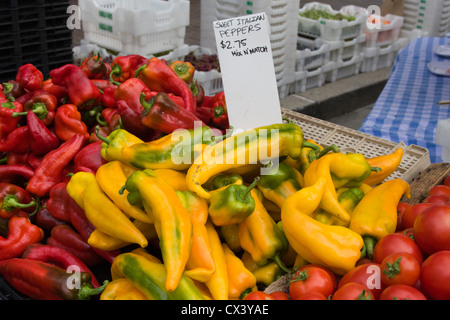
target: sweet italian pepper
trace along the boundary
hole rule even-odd
[[[81,114],[78,109],[74,104],[65,104],[58,107],[56,112],[55,119],[55,132],[59,139],[66,141],[73,137],[75,134],[83,135],[86,139],[90,139],[89,138],[88,130],[86,124],[82,121]]]
[[[192,245],[188,260],[187,259],[185,274],[191,278],[201,282],[205,282],[211,278],[211,276],[215,269],[214,261],[212,257],[212,251],[207,233],[205,224],[206,224],[208,217],[208,205],[205,199],[199,197],[195,194],[189,191],[182,192],[178,191],[177,194],[181,201],[191,217],[193,234],[192,239]]]
[[[0,182],[0,218],[8,219],[18,214],[22,210],[23,210],[31,214],[34,210],[35,211],[38,205],[38,199],[33,199],[33,196],[23,188],[14,184],[9,183],[5,182]]]
[[[91,54],[90,56],[86,57],[83,61],[80,66],[81,71],[84,72],[89,79],[100,79],[104,78],[107,72],[107,68],[103,60],[100,55],[101,54],[93,55]]]
[[[98,138],[102,141],[101,150],[101,154],[103,158],[107,161],[112,161],[116,160],[125,162],[122,153],[122,149],[137,144],[144,143],[144,141],[124,129],[117,129],[112,132],[109,136],[105,138],[99,134],[99,127],[95,128]]]
[[[42,86],[43,79],[43,75],[41,71],[37,67],[30,63],[28,63],[19,67],[15,80],[18,82],[21,87],[28,91],[34,91],[40,89]]]
[[[0,139],[2,143],[6,140],[7,136],[17,128],[20,118],[11,116],[15,113],[20,113],[23,109],[23,105],[15,101],[14,97],[10,97],[7,101],[6,99],[0,101]]]
[[[26,115],[27,111],[32,110],[45,125],[49,126],[53,123],[55,116],[56,109],[58,105],[58,99],[52,94],[41,90],[33,92],[33,93],[28,100],[23,103],[23,113],[14,112],[14,116]]]
[[[165,61],[161,60],[156,57],[152,57],[145,66],[141,66],[136,72],[136,78],[141,79],[151,90],[159,92],[172,93],[183,98],[186,109],[191,112],[195,112],[196,108],[196,100],[188,84],[179,77],[169,66]]]
[[[363,237],[365,241],[368,256],[371,258],[373,243],[387,235],[395,232],[397,224],[397,207],[400,200],[403,195],[410,197],[410,187],[409,183],[401,179],[394,179],[382,183],[370,190],[358,204],[353,211],[350,223],[349,228]]]
[[[101,231],[112,236],[128,242],[138,244],[142,247],[146,247],[149,243],[144,236],[128,218],[108,197],[99,186],[94,174],[85,172],[77,172],[71,178],[67,186],[67,192],[85,212],[86,216],[93,225]]]
[[[205,183],[212,177],[225,171],[242,167],[252,163],[265,162],[285,156],[289,156],[294,159],[298,159],[301,153],[302,147],[306,145],[310,145],[303,140],[303,131],[298,125],[290,123],[284,123],[261,127],[236,134],[204,149],[202,155],[198,157],[193,165],[189,169],[187,173],[187,181],[189,189],[204,198],[209,200],[210,194],[201,186]]]
[[[135,54],[130,55],[116,57],[113,61],[111,65],[112,71],[111,69],[110,78],[111,82],[116,83],[122,83],[129,79],[134,77],[137,69],[143,65],[147,64],[148,59],[142,56]]]
[[[6,238],[0,236],[0,260],[4,260],[21,256],[25,250],[27,246],[31,244],[40,242],[43,238],[44,234],[43,230],[39,227],[31,223],[29,219],[25,217],[13,216],[8,223],[8,232]]]
[[[382,169],[378,171],[372,171],[370,175],[363,182],[371,186],[374,186],[382,182],[397,169],[400,164],[402,160],[403,154],[403,149],[398,147],[393,153],[379,156],[367,159],[367,161],[371,167],[377,167]]]
[[[174,291],[177,287],[187,262],[192,244],[192,223],[189,214],[178,197],[175,190],[163,181],[151,170],[135,171],[127,180],[123,189],[129,192],[127,198],[131,205],[135,205],[142,204],[147,213],[152,216],[160,242],[161,252],[165,266],[167,270],[166,287],[167,291]]]
[[[228,298],[232,300],[238,300],[242,299],[245,295],[254,290],[256,290],[256,278],[252,272],[247,269],[241,259],[237,257],[233,251],[229,248],[227,244],[222,244],[225,256],[226,266],[227,264],[228,286]]]
[[[133,285],[131,281],[126,278],[119,278],[112,281],[107,284],[104,290],[100,296],[100,300],[147,300],[146,296],[138,289]]]
[[[195,71],[195,67],[189,62],[186,62],[177,60],[172,62],[169,66],[177,75],[179,77],[185,82],[189,85],[192,81],[194,76]]]
[[[140,291],[144,294],[147,299],[152,300],[204,300],[203,296],[199,290],[195,285],[192,279],[182,274],[176,288],[171,291],[166,290],[165,286],[167,275],[166,266],[162,264],[149,259],[142,255],[134,253],[122,253],[114,259],[111,269],[112,280],[126,278]]]
[[[311,216],[318,206],[322,199],[327,182],[327,178],[323,177],[319,177],[315,183],[298,191],[287,199],[283,205],[281,212],[281,218],[283,230],[293,249],[302,257],[311,263],[320,265],[328,268],[338,275],[342,275],[354,267],[356,262],[360,259],[363,245],[363,239],[359,234],[345,227],[340,226],[326,225],[314,220]]]
[[[40,156],[44,155],[51,151],[55,149],[60,145],[60,141],[58,137],[42,122],[32,110],[27,111],[27,124],[30,141],[30,148],[33,154]]]

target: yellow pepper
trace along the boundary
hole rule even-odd
[[[363,239],[359,234],[345,227],[330,225],[326,225],[314,220],[311,216],[318,206],[323,196],[327,183],[327,179],[323,177],[319,177],[315,183],[300,190],[286,199],[281,211],[281,219],[284,232],[291,245],[296,252],[310,263],[321,265],[328,268],[340,276],[353,268],[361,256],[361,250],[363,246]]]
[[[154,172],[159,178],[163,180],[173,188],[174,190],[183,192],[188,190],[186,180],[186,175],[184,172],[178,171],[171,169],[155,169]]]
[[[394,179],[382,183],[376,186],[366,194],[356,207],[353,212],[350,223],[349,228],[364,237],[366,244],[369,258],[371,255],[372,242],[378,240],[387,235],[395,232],[397,224],[397,207],[399,202],[403,195],[410,197],[410,187],[409,183],[401,179]]]
[[[109,282],[100,296],[100,300],[148,300],[144,294],[139,290],[126,278],[120,278]]]
[[[245,266],[241,259],[239,259],[229,247],[225,244],[223,244],[223,248],[227,267],[228,283],[229,290],[228,295],[228,299],[238,299],[242,298],[246,294],[256,289],[256,277]]]
[[[100,187],[94,174],[86,172],[77,172],[71,178],[67,186],[67,192],[84,211],[88,220],[99,230],[111,236],[122,240],[126,242],[136,243],[143,247],[148,246],[148,241],[142,233],[129,219],[109,198]]]
[[[135,205],[140,203],[145,205],[144,207],[148,214],[152,215],[160,243],[161,252],[165,266],[167,270],[166,287],[168,291],[172,291],[176,289],[187,262],[191,248],[192,242],[192,222],[188,212],[184,207],[175,190],[169,185],[157,177],[153,170],[135,171],[127,180],[123,189],[129,192],[127,197],[129,202]]]
[[[102,189],[115,204],[120,209],[128,216],[140,221],[147,223],[153,223],[153,219],[144,210],[137,206],[130,204],[127,199],[128,192],[119,193],[119,192],[125,183],[128,177],[136,171],[136,169],[130,166],[124,164],[117,160],[115,161],[111,161],[99,167],[95,175],[98,183]]]
[[[232,224],[230,225],[221,226],[219,230],[220,230],[220,235],[221,237],[230,248],[232,250],[237,253],[241,248],[241,246],[238,234],[238,224]]]
[[[214,300],[228,300],[229,284],[228,280],[227,265],[226,261],[225,254],[219,235],[216,230],[213,224],[208,220],[206,224],[206,228],[211,247],[212,256],[214,260],[215,269],[212,275],[209,280],[204,283],[208,288]]]
[[[233,169],[243,167],[250,164],[262,163],[285,156],[289,156],[294,159],[299,158],[301,150],[305,142],[303,139],[303,132],[299,126],[295,124],[290,123],[288,124],[278,124],[261,127],[236,134],[204,149],[201,155],[196,158],[194,164],[188,169],[187,176],[188,189],[197,193],[200,196],[206,199],[210,198],[209,192],[204,189],[203,185],[212,177],[223,172]]]
[[[375,157],[367,159],[367,162],[373,167],[378,167],[382,169],[379,171],[373,171],[363,182],[368,185],[374,186],[382,182],[397,169],[401,162],[403,157],[403,149],[398,147],[393,153],[385,155]]]
[[[309,155],[312,150],[314,153],[314,149],[313,149],[309,147],[306,147],[302,149],[301,155],[299,161],[299,165],[298,169],[302,175],[303,175],[308,167],[313,160]],[[309,139],[305,141],[318,145],[317,146],[321,149],[319,150],[323,150],[323,147],[315,142],[313,139]]]
[[[98,126],[96,129],[96,133],[98,137],[102,142],[101,147],[101,154],[104,159],[108,161],[112,161],[116,160],[123,161],[122,152],[122,148],[131,146],[140,143],[144,142],[139,138],[127,131],[123,129],[117,129],[112,132],[107,138],[101,136],[98,131]]]
[[[188,191],[183,192],[177,191],[178,196],[191,217],[193,234],[191,250],[186,265],[185,274],[191,278],[201,282],[205,282],[210,279],[215,269],[214,261],[212,255],[212,251],[205,224],[208,218],[208,205],[205,199],[201,198],[192,192]]]
[[[264,287],[268,286],[275,281],[285,274],[286,274],[275,261],[269,261],[266,265],[262,266],[257,265],[253,260],[251,256],[248,252],[243,252],[241,259],[243,262],[245,267],[252,272],[256,279],[257,287],[263,286]]]

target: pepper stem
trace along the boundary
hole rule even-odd
[[[96,120],[99,124],[103,126],[107,126],[106,120],[105,122],[101,117],[101,113],[97,113],[96,116]]]
[[[313,149],[318,152],[321,152],[321,150],[319,146],[313,143],[307,142],[308,141],[303,141],[302,146],[303,147],[305,147]]]
[[[111,142],[111,140],[101,135],[100,134],[99,129],[100,129],[99,125],[96,125],[95,128],[95,133],[96,135],[99,139],[100,140],[105,143],[109,145]]]
[[[140,72],[147,67],[147,65],[143,65],[139,67],[136,71],[134,77],[137,78]]]
[[[323,156],[329,152],[331,151],[335,153],[339,153],[340,151],[339,147],[335,145],[331,145],[325,148],[319,153],[318,152],[317,158],[319,158]]]
[[[0,160],[0,164],[7,164],[8,159],[8,155],[7,154],[2,158]]]
[[[242,195],[245,198],[252,189],[259,183],[260,179],[260,177],[256,177],[253,182],[249,185]]]
[[[27,204],[25,204],[18,202],[17,196],[13,194],[8,194],[3,198],[2,208],[8,212],[10,212],[14,210],[14,209],[18,209],[29,208],[36,205],[36,201],[32,201]]]
[[[122,73],[121,66],[117,64],[115,64],[112,68],[111,72],[110,73],[110,78],[109,82],[115,85],[119,86],[121,83],[119,82],[114,80],[113,77],[115,75],[119,75],[119,77]]]
[[[291,273],[292,271],[291,269],[287,268],[283,262],[281,260],[280,256],[277,254],[274,258],[274,260],[280,268],[281,269],[285,272],[287,273]]]
[[[382,171],[382,168],[380,167],[371,167],[371,171],[373,172],[377,172]]]
[[[150,102],[150,103],[145,100],[146,96],[147,95],[143,92],[141,92],[140,97],[140,102],[141,104],[144,108],[146,113],[148,113],[154,105],[153,102]]]
[[[45,104],[43,103],[34,103],[31,110],[32,111],[35,113],[38,118],[42,120],[43,119],[47,116],[48,112],[48,110]],[[13,117],[26,116],[28,112],[29,111],[24,111],[22,112],[15,112],[10,115]]]
[[[366,254],[367,257],[372,260],[373,259],[373,255],[374,249],[376,243],[376,239],[370,236],[366,236],[364,237],[363,237]]]
[[[82,285],[82,286],[78,292],[78,298],[81,300],[86,300],[90,298],[92,296],[97,295],[103,292],[105,288],[109,282],[108,280],[105,280],[102,286],[96,288],[92,288],[91,284],[90,283],[86,283]]]

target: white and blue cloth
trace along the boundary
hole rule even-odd
[[[450,68],[450,58],[442,57],[434,53],[434,48],[445,43],[445,38],[426,37],[413,40],[397,54],[390,77],[368,116],[363,122],[359,131],[398,143],[402,142],[408,145],[418,145],[429,150],[431,164],[443,162],[441,156],[443,148],[435,143],[435,139],[438,120],[450,118],[450,105],[440,105],[438,101],[445,101],[450,100],[450,77],[435,75],[428,70],[428,63],[432,61],[448,61]]]

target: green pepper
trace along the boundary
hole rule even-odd
[[[214,177],[211,181],[210,187],[212,191],[223,187],[226,186],[234,184],[242,185],[243,183],[243,179],[241,175],[235,174],[225,175],[227,174],[222,174]]]
[[[143,141],[129,132],[123,129],[117,129],[112,132],[109,136],[105,138],[99,134],[99,128],[97,125],[95,128],[95,132],[98,138],[102,141],[101,148],[101,154],[104,159],[108,161],[112,161],[116,160],[121,161],[123,160],[122,155],[122,148],[127,147],[139,143],[143,143]]]
[[[255,209],[255,201],[250,191],[255,187],[259,180],[257,177],[254,182],[249,186],[233,184],[211,191],[211,195],[209,207],[209,215],[214,225],[221,226],[238,223],[242,221],[253,213]]]
[[[303,185],[303,178],[300,172],[285,162],[281,162],[278,166],[269,172],[269,174],[261,175],[259,185],[256,187],[261,191],[265,198],[273,202],[280,208],[287,197],[299,190]]]

